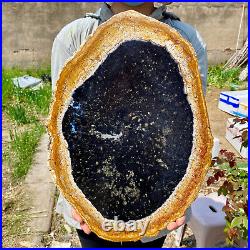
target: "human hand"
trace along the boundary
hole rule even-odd
[[[72,215],[73,219],[74,219],[80,223],[80,225],[81,229],[85,232],[83,233],[90,234],[91,232],[91,231],[88,225],[87,225],[76,211],[76,210],[72,208]]]
[[[186,217],[184,216],[178,219],[174,222],[169,223],[167,227],[168,230],[171,231],[176,229],[181,226],[185,224]]]

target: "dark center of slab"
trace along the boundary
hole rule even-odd
[[[185,174],[192,148],[193,132],[193,115],[189,104],[183,91],[183,80],[179,72],[178,66],[166,49],[149,42],[131,40],[123,43],[106,58],[93,75],[74,91],[71,102],[64,116],[62,126],[63,134],[68,144],[71,161],[73,178],[76,184],[90,201],[105,218],[112,219],[116,216],[124,221],[140,219],[149,215],[162,205],[169,197]]]

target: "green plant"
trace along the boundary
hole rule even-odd
[[[19,104],[18,104],[14,106],[12,106],[12,105],[8,107],[7,112],[11,120],[15,121],[18,125],[24,124],[28,124],[33,122],[37,120],[36,119],[34,116],[29,116],[25,108]]]
[[[52,93],[50,81],[50,68],[38,69],[30,69],[24,70],[16,68],[11,69],[2,69],[2,101],[3,109],[10,117],[14,121],[18,123],[22,123],[22,118],[25,125],[27,123],[27,119],[23,118],[26,115],[26,116],[39,118],[40,115],[47,115],[49,110],[49,106],[51,101],[51,95]],[[36,90],[32,89],[22,89],[13,85],[12,78],[18,77],[24,75],[29,75],[43,79],[45,83],[42,87]],[[13,109],[14,107],[19,107]],[[19,118],[21,117],[21,122]]]
[[[232,89],[230,90],[234,90],[235,86],[235,85],[239,85],[242,83],[239,79],[239,75],[241,71],[241,68],[238,67],[227,70],[223,69],[224,68],[220,65],[215,65],[217,66],[210,66],[208,72],[208,85],[210,86],[214,86],[218,88],[222,88],[226,87]]]
[[[33,156],[41,136],[46,131],[41,121],[48,114],[52,91],[50,81],[50,67],[43,68],[27,69],[25,70],[17,68],[7,69],[2,69],[2,99],[3,111],[18,129],[10,131],[10,141],[4,150],[4,159],[7,159],[11,166],[14,179],[22,178],[28,171],[32,163]],[[44,83],[42,87],[36,90],[32,89],[23,89],[15,86],[12,80],[13,78],[22,76],[24,75],[28,75],[43,79]]]
[[[47,84],[46,84],[38,90],[30,90],[28,89],[23,92],[23,101],[27,103],[28,106],[30,106],[34,107],[35,111],[39,114],[43,115],[47,115],[49,111],[49,108],[51,100],[51,93],[52,95],[51,89],[51,85]]]
[[[4,131],[9,125],[10,131],[10,141],[4,141],[3,145],[4,147],[2,155],[3,161],[2,167],[4,180],[3,185],[4,190],[3,197],[3,205],[2,209],[3,213],[2,219],[3,223],[3,244],[7,247],[18,247],[17,242],[23,240],[24,234],[30,235],[28,224],[26,225],[28,218],[26,202],[29,202],[23,192],[17,192],[14,190],[21,190],[22,186],[20,181],[28,172],[32,164],[37,147],[41,137],[45,130],[45,126],[42,125],[44,117],[48,114],[51,97],[50,67],[38,69],[29,69],[25,70],[17,68],[7,69],[2,69],[2,111],[6,114],[3,119],[4,125]],[[41,88],[36,90],[32,89],[23,89],[16,87],[13,83],[12,78],[18,77],[24,75],[28,75],[43,79],[44,84]]]
[[[237,164],[235,154],[226,150],[221,150],[219,156],[213,159],[212,163],[213,171],[213,175],[208,178],[207,182],[208,186],[220,180],[223,181],[218,190],[218,194],[226,196],[227,198],[226,204],[223,209],[226,215],[226,223],[225,232],[227,236],[227,242],[230,246],[238,239],[248,240],[248,175],[246,163],[238,163]]]
[[[32,163],[33,157],[34,154],[37,146],[42,135],[45,131],[45,127],[39,123],[35,123],[31,128],[23,132],[11,131],[10,132],[10,136],[11,142],[10,142],[6,152],[5,153],[5,158],[8,160],[9,164],[13,169],[13,171],[12,171],[14,179],[17,179],[22,177],[26,175]]]

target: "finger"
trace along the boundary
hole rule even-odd
[[[177,223],[178,227],[182,226],[185,222],[186,217],[184,216],[176,220],[176,225]]]
[[[177,222],[172,222],[168,224],[167,228],[170,232],[171,231],[177,228],[179,226],[175,223]]]
[[[83,220],[80,216],[76,211],[75,209],[72,209],[72,216],[74,219],[80,223],[84,222],[83,221]]]
[[[83,222],[83,223],[80,224],[81,229],[85,232],[83,233],[90,234],[91,232],[91,231],[87,224]]]

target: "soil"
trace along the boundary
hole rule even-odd
[[[213,136],[219,139],[220,143],[221,149],[226,149],[230,151],[235,153],[238,156],[240,156],[230,143],[226,140],[225,136],[226,130],[226,123],[228,118],[230,118],[235,117],[229,114],[218,109],[219,96],[221,91],[223,91],[223,89],[214,88],[210,87],[207,91],[206,97],[206,101],[209,118],[211,128]]]
[[[3,247],[22,247],[21,243],[24,241],[29,234],[29,229],[26,225],[27,221],[28,223],[27,210],[29,209],[28,205],[29,203],[26,195],[23,188],[22,181],[16,182],[12,182],[12,177],[11,164],[3,160],[2,167],[2,199],[3,203],[2,208],[2,234],[3,232],[2,241]],[[4,114],[2,114],[2,141],[3,155],[8,144],[10,140],[10,136],[9,131],[14,127]]]
[[[9,129],[9,125],[8,127],[9,122],[6,119],[5,115],[3,113],[2,116],[2,149],[5,149],[7,147],[8,143],[10,140]],[[8,186],[9,186],[9,182],[10,178],[9,179],[10,174],[10,170],[7,166],[6,162],[3,162],[2,167],[2,189],[3,193],[5,193]]]

